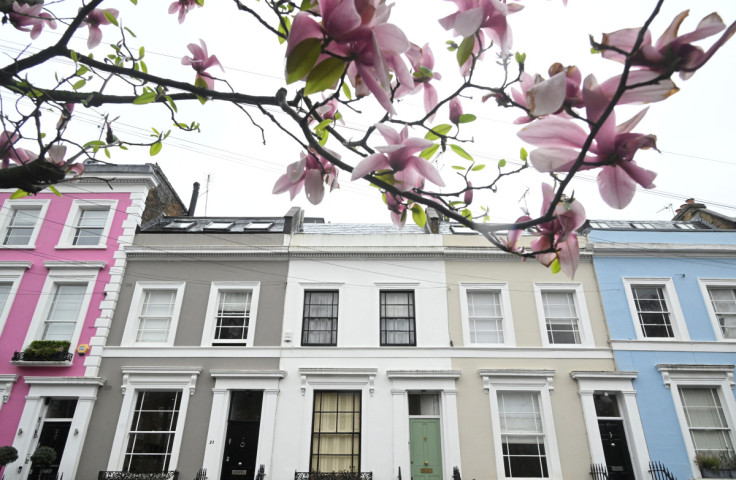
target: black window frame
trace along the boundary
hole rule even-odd
[[[415,294],[414,290],[380,290],[379,295],[380,336],[380,346],[416,346],[416,309]],[[388,306],[393,306],[396,305],[407,305],[407,316],[387,316],[386,311]],[[387,320],[404,320],[408,320],[408,330],[388,330],[386,327]],[[388,342],[388,334],[395,332],[408,332],[408,342],[404,343]],[[386,299],[388,294],[403,294],[407,294],[407,304],[387,304]]]
[[[301,346],[337,346],[337,336],[339,305],[339,290],[320,289],[304,290],[303,314],[301,336]],[[313,317],[309,315],[309,307],[315,304],[311,303],[311,294],[327,294],[332,294],[332,315],[328,317]],[[321,330],[325,332],[330,331],[330,343],[318,342],[309,342],[309,336],[310,332],[315,331],[310,329],[310,322],[314,320],[323,320],[328,318],[331,322],[331,326],[330,330]]]
[[[673,339],[677,337],[673,324],[674,318],[674,313],[670,305],[665,286],[653,284],[635,284],[630,287],[636,310],[639,323],[642,333],[645,338],[668,338]],[[660,308],[647,310],[642,304],[645,302],[657,303]],[[656,298],[647,298],[641,294],[647,289],[652,290],[656,293]]]

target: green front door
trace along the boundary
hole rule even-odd
[[[410,444],[411,476],[413,480],[442,480],[442,460],[440,423],[438,418],[410,418]]]

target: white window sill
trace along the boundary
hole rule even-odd
[[[10,364],[15,366],[26,367],[68,367],[72,366],[73,362],[71,361],[21,361],[11,361]]]
[[[55,245],[55,249],[59,250],[63,250],[70,249],[68,250],[85,249],[94,249],[103,250],[107,248],[107,245]]]

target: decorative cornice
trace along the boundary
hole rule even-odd
[[[4,374],[0,376],[0,393],[2,397],[1,400],[3,404],[8,402],[12,387],[19,377],[14,374]]]
[[[633,380],[638,377],[638,372],[628,371],[570,371],[570,377],[575,380],[592,379],[628,379]]]
[[[421,378],[450,379],[458,379],[461,375],[461,370],[386,370],[387,378],[392,379],[406,378],[413,379]]]
[[[105,268],[107,264],[103,261],[45,261],[44,266],[48,269],[96,269],[100,270]]]
[[[696,257],[732,256],[736,251],[736,245],[720,244],[716,245],[702,244],[636,243],[595,242],[590,244],[595,256],[607,256],[614,257],[618,256],[637,257],[650,257],[654,254],[660,256],[666,256],[686,254]]]
[[[128,260],[143,259],[175,259],[180,260],[182,256],[186,256],[188,261],[206,261],[214,259],[222,260],[225,259],[235,260],[242,259],[262,259],[266,258],[270,260],[289,260],[289,253],[284,249],[274,249],[270,247],[258,250],[230,250],[224,249],[211,250],[203,248],[201,249],[191,249],[193,248],[180,249],[164,246],[148,249],[135,245],[131,247],[126,245],[125,250]]]
[[[493,384],[501,384],[505,385],[511,383],[521,385],[534,385],[545,386],[552,394],[554,389],[553,384],[553,378],[555,374],[555,370],[545,369],[479,369],[478,373],[482,378],[484,392],[489,393]]]
[[[375,377],[377,373],[377,368],[317,368],[306,367],[299,368],[300,378],[300,386],[301,394],[305,396],[308,376],[341,376],[366,377],[366,381],[368,385],[369,393],[372,397],[375,389]]]
[[[656,368],[661,373],[665,387],[670,389],[672,381],[685,381],[727,380],[732,390],[736,385],[734,378],[734,365],[722,364],[657,364]]]
[[[210,371],[210,376],[214,378],[270,378],[279,379],[287,377],[287,372],[282,370],[245,370],[223,369],[214,369]]]
[[[154,386],[169,385],[188,389],[190,396],[194,395],[196,388],[196,383],[198,376],[201,372],[202,368],[182,367],[146,367],[148,366],[137,367],[123,366],[121,369],[123,376],[121,389],[124,396],[131,385]]]
[[[52,377],[30,376],[24,376],[25,383],[31,385],[76,385],[80,386],[91,385],[103,386],[106,382],[105,378],[98,377],[76,377],[68,376]]]
[[[0,268],[5,269],[28,269],[32,266],[32,262],[28,261],[0,261]]]

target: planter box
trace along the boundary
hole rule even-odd
[[[717,469],[701,468],[702,478],[717,478],[736,479],[736,469]]]

